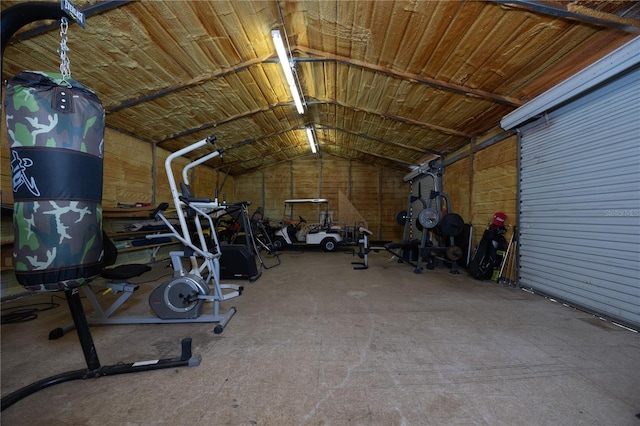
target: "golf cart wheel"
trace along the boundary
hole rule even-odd
[[[284,238],[279,236],[277,237],[275,237],[272,244],[275,251],[282,251],[286,246],[286,242]]]
[[[337,243],[335,239],[331,238],[326,238],[321,242],[321,246],[324,252],[331,252],[336,251],[337,247]]]

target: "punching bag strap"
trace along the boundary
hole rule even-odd
[[[70,199],[101,203],[102,197],[102,176],[103,164],[100,158],[77,151],[68,149],[54,149],[38,147],[12,148],[11,164],[13,175],[13,188],[15,201],[26,201]]]

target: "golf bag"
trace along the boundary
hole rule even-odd
[[[491,279],[495,270],[499,270],[503,260],[508,244],[504,237],[505,229],[502,227],[491,226],[484,232],[481,240],[476,248],[475,252],[468,269],[470,274],[475,278],[480,280]]]

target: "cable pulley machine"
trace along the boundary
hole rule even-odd
[[[462,257],[462,250],[455,243],[455,238],[464,230],[464,220],[457,214],[449,212],[451,205],[450,199],[441,189],[441,177],[442,173],[440,168],[422,173],[434,180],[434,190],[430,191],[429,197],[426,201],[422,196],[421,181],[418,182],[418,196],[410,195],[408,210],[399,212],[396,216],[397,223],[404,226],[402,243],[390,243],[385,245],[385,249],[397,257],[399,261],[408,263],[414,267],[414,273],[422,273],[422,262],[426,260],[426,269],[434,269],[433,256],[444,255],[444,259],[451,263],[451,273],[458,274],[457,261]],[[422,207],[415,221],[415,226],[422,234],[420,240],[412,239],[413,213],[413,204],[419,201]],[[437,240],[436,231],[445,237],[444,244],[433,245],[433,240]],[[440,215],[445,205],[447,213]]]

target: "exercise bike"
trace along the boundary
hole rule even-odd
[[[150,293],[149,305],[156,316],[114,316],[116,312],[139,286],[128,282],[106,282],[94,281],[85,287],[86,295],[94,310],[87,318],[90,325],[107,324],[184,323],[216,323],[213,332],[219,335],[236,312],[235,307],[231,307],[224,313],[220,313],[220,303],[241,295],[244,286],[220,283],[220,258],[222,254],[214,228],[211,214],[226,207],[215,200],[194,197],[189,186],[188,171],[194,167],[221,154],[223,150],[219,149],[199,159],[193,161],[183,168],[182,173],[183,180],[179,191],[173,173],[172,164],[175,159],[215,141],[213,136],[197,142],[168,156],[164,163],[179,224],[179,230],[166,218],[165,213],[170,204],[162,202],[155,210],[152,216],[163,223],[169,231],[146,236],[150,239],[171,237],[184,245],[183,251],[173,251],[169,253],[174,272],[173,277],[161,284]],[[107,292],[122,293],[108,308],[104,308],[91,287],[107,288]],[[60,338],[66,331],[73,329],[73,324],[50,331],[49,339]],[[196,229],[196,242],[192,240],[187,217]],[[211,303],[213,312],[209,314],[203,314],[205,303]],[[211,231],[208,237],[204,235],[202,221]]]

